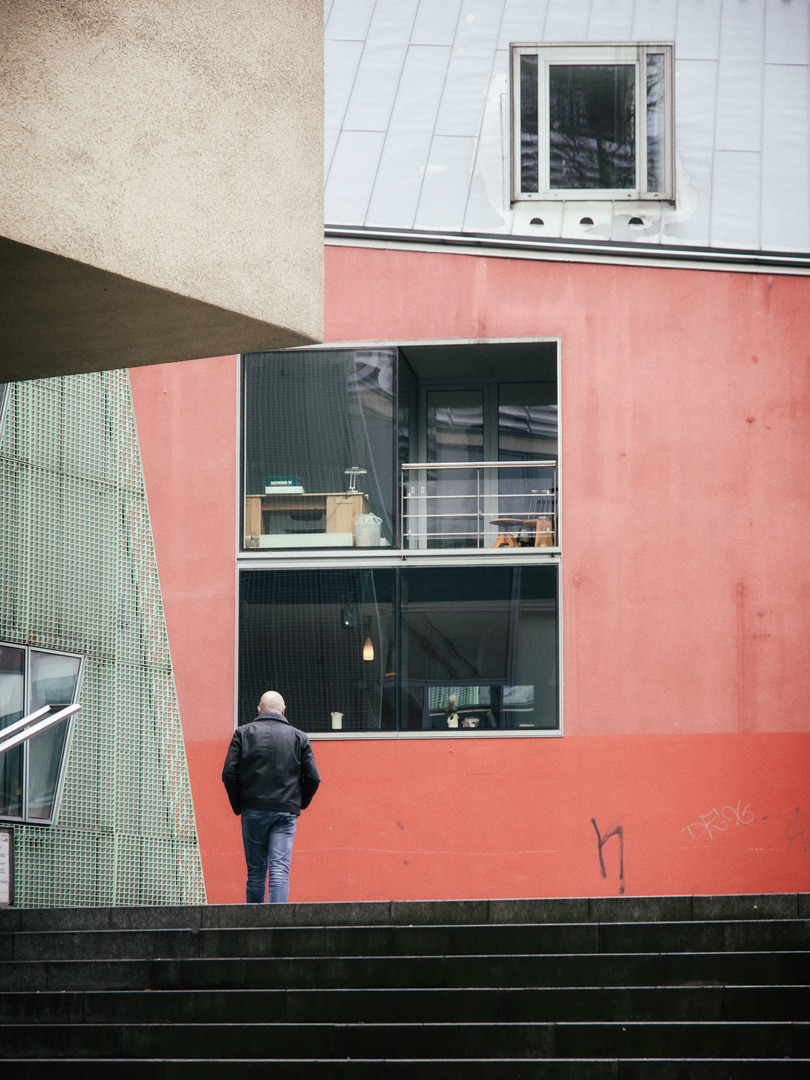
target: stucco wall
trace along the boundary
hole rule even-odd
[[[93,353],[93,362],[62,360],[62,371],[181,359],[276,343],[296,344],[320,339],[322,329],[323,237],[323,14],[320,2],[221,0],[73,0],[69,3],[9,0],[2,5],[4,60],[0,73],[4,110],[0,139],[3,185],[0,232],[7,242],[0,253],[15,298],[1,313],[12,325],[0,371],[7,379],[25,376],[25,351],[30,364],[52,365],[60,344]]]
[[[808,278],[708,271],[583,264],[327,247],[327,337],[332,341],[561,336],[562,513],[563,737],[556,739],[319,742],[314,745],[325,783],[302,819],[294,853],[292,899],[312,900],[618,893],[806,891],[810,888],[810,630],[806,617],[810,572],[806,553],[810,476],[807,466],[810,369],[805,330]],[[244,878],[238,822],[229,809],[218,777],[232,727],[234,566],[233,521],[208,533],[221,536],[204,579],[177,570],[206,527],[178,517],[174,506],[203,443],[181,411],[183,385],[168,385],[158,369],[143,369],[132,379],[209,898],[215,902],[240,901]],[[218,367],[218,383],[200,379],[211,447],[204,473],[211,494],[229,513],[237,469],[236,364]],[[618,833],[604,847],[608,874],[601,878],[594,820],[603,837],[621,825],[625,849],[624,880],[618,878]],[[171,431],[172,453],[186,459],[171,490],[159,474],[166,450],[161,432]],[[215,710],[191,696],[197,685],[217,693]],[[159,408],[170,424],[153,424],[151,439],[141,420]],[[202,649],[196,632],[201,622],[211,626]]]

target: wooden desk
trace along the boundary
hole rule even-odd
[[[264,528],[264,514],[272,511],[289,512],[312,510],[324,512],[325,518],[325,533],[354,533],[355,522],[360,515],[369,513],[369,504],[366,495],[359,493],[324,493],[248,495],[245,499],[245,540],[248,547],[259,546],[259,536],[268,534],[269,530]]]

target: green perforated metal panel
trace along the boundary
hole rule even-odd
[[[20,906],[204,904],[205,892],[179,715],[127,373],[117,371],[11,384],[0,446],[0,640],[80,653],[85,657],[78,714],[58,818],[52,827],[15,825],[15,903]]]

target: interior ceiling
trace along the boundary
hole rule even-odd
[[[415,345],[400,346],[400,351],[418,379],[431,379],[463,380],[503,378],[509,381],[555,381],[557,376],[557,341],[540,341],[536,342],[474,343]]]

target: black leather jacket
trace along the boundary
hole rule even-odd
[[[269,711],[259,714],[257,719],[236,729],[229,747],[222,774],[222,779],[235,815],[244,809],[268,809],[297,815],[309,805],[320,783],[320,778],[308,736],[291,725],[280,712]]]

